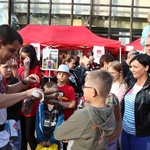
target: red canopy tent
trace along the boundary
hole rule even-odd
[[[144,48],[140,43],[141,38],[138,39],[134,41],[129,44],[126,44],[125,46],[125,50],[127,50],[127,46],[133,46],[133,49],[142,51]]]
[[[37,43],[39,43],[44,46],[51,46],[52,48],[56,48],[60,50],[92,50],[93,48],[93,46],[104,46],[106,50],[107,49],[110,49],[114,51],[118,52],[120,47],[121,47],[121,42],[119,41],[114,40],[100,37],[94,34],[84,26],[60,26],[40,25],[32,25],[30,24],[18,31],[21,35],[23,38],[24,44]]]

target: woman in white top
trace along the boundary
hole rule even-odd
[[[119,101],[120,102],[121,102],[125,93],[127,89],[127,85],[124,80],[123,75],[123,69],[121,63],[118,61],[112,61],[114,62],[110,62],[108,68],[108,70],[113,77],[113,82],[112,87],[110,93],[112,93],[116,95]]]

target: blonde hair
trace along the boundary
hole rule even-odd
[[[121,63],[118,61],[114,61],[109,63],[109,67],[113,68],[114,70],[120,73],[119,80],[118,80],[120,84],[120,85],[124,83],[125,83],[123,75],[123,69]]]
[[[95,70],[93,71],[88,72],[86,77],[85,80],[87,82],[91,85],[90,86],[94,87],[97,91],[100,97],[104,98],[105,100],[108,95],[110,91],[112,84],[113,79],[109,72],[105,70]]]
[[[69,54],[67,54],[67,56],[66,54],[62,60],[62,64],[66,64],[68,62],[69,63],[73,60],[75,60],[75,57]]]
[[[81,67],[82,66],[83,68],[87,68],[87,64],[89,64],[89,59],[85,56],[81,56],[80,59],[79,63]]]

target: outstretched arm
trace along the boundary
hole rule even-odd
[[[71,115],[71,116],[67,121],[63,122],[60,126],[56,127],[55,131],[54,132],[54,138],[58,140],[67,140],[76,139],[80,137],[81,137],[82,134],[84,130],[87,125],[89,119],[88,115],[85,119],[84,111],[82,114],[82,110],[77,110],[79,111],[75,111],[73,115]]]
[[[5,108],[11,106],[25,98],[30,97],[28,98],[32,97],[31,98],[33,97],[32,92],[38,88],[33,88],[31,89],[23,92],[11,94],[0,94],[0,109]],[[8,90],[8,93],[17,92],[15,91],[20,91],[25,85],[21,82],[18,83],[14,85],[9,85],[12,87],[7,86],[6,91],[7,92]],[[32,83],[36,83],[39,82],[39,79],[37,75],[32,74],[29,76],[25,79],[24,78],[24,83],[28,84]],[[11,97],[11,101],[10,99]]]
[[[27,87],[28,85],[29,87],[29,84],[33,83],[38,84],[40,81],[39,77],[37,75],[33,74],[30,75],[21,81],[15,84],[9,85],[6,86],[5,91],[7,94],[19,92],[23,89]]]
[[[11,94],[0,94],[0,109],[9,107],[10,106],[11,106],[25,98],[33,97],[32,94],[33,91],[38,89],[36,88],[34,88],[23,92]]]

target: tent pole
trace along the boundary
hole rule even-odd
[[[119,49],[119,60],[121,64],[121,46]]]

